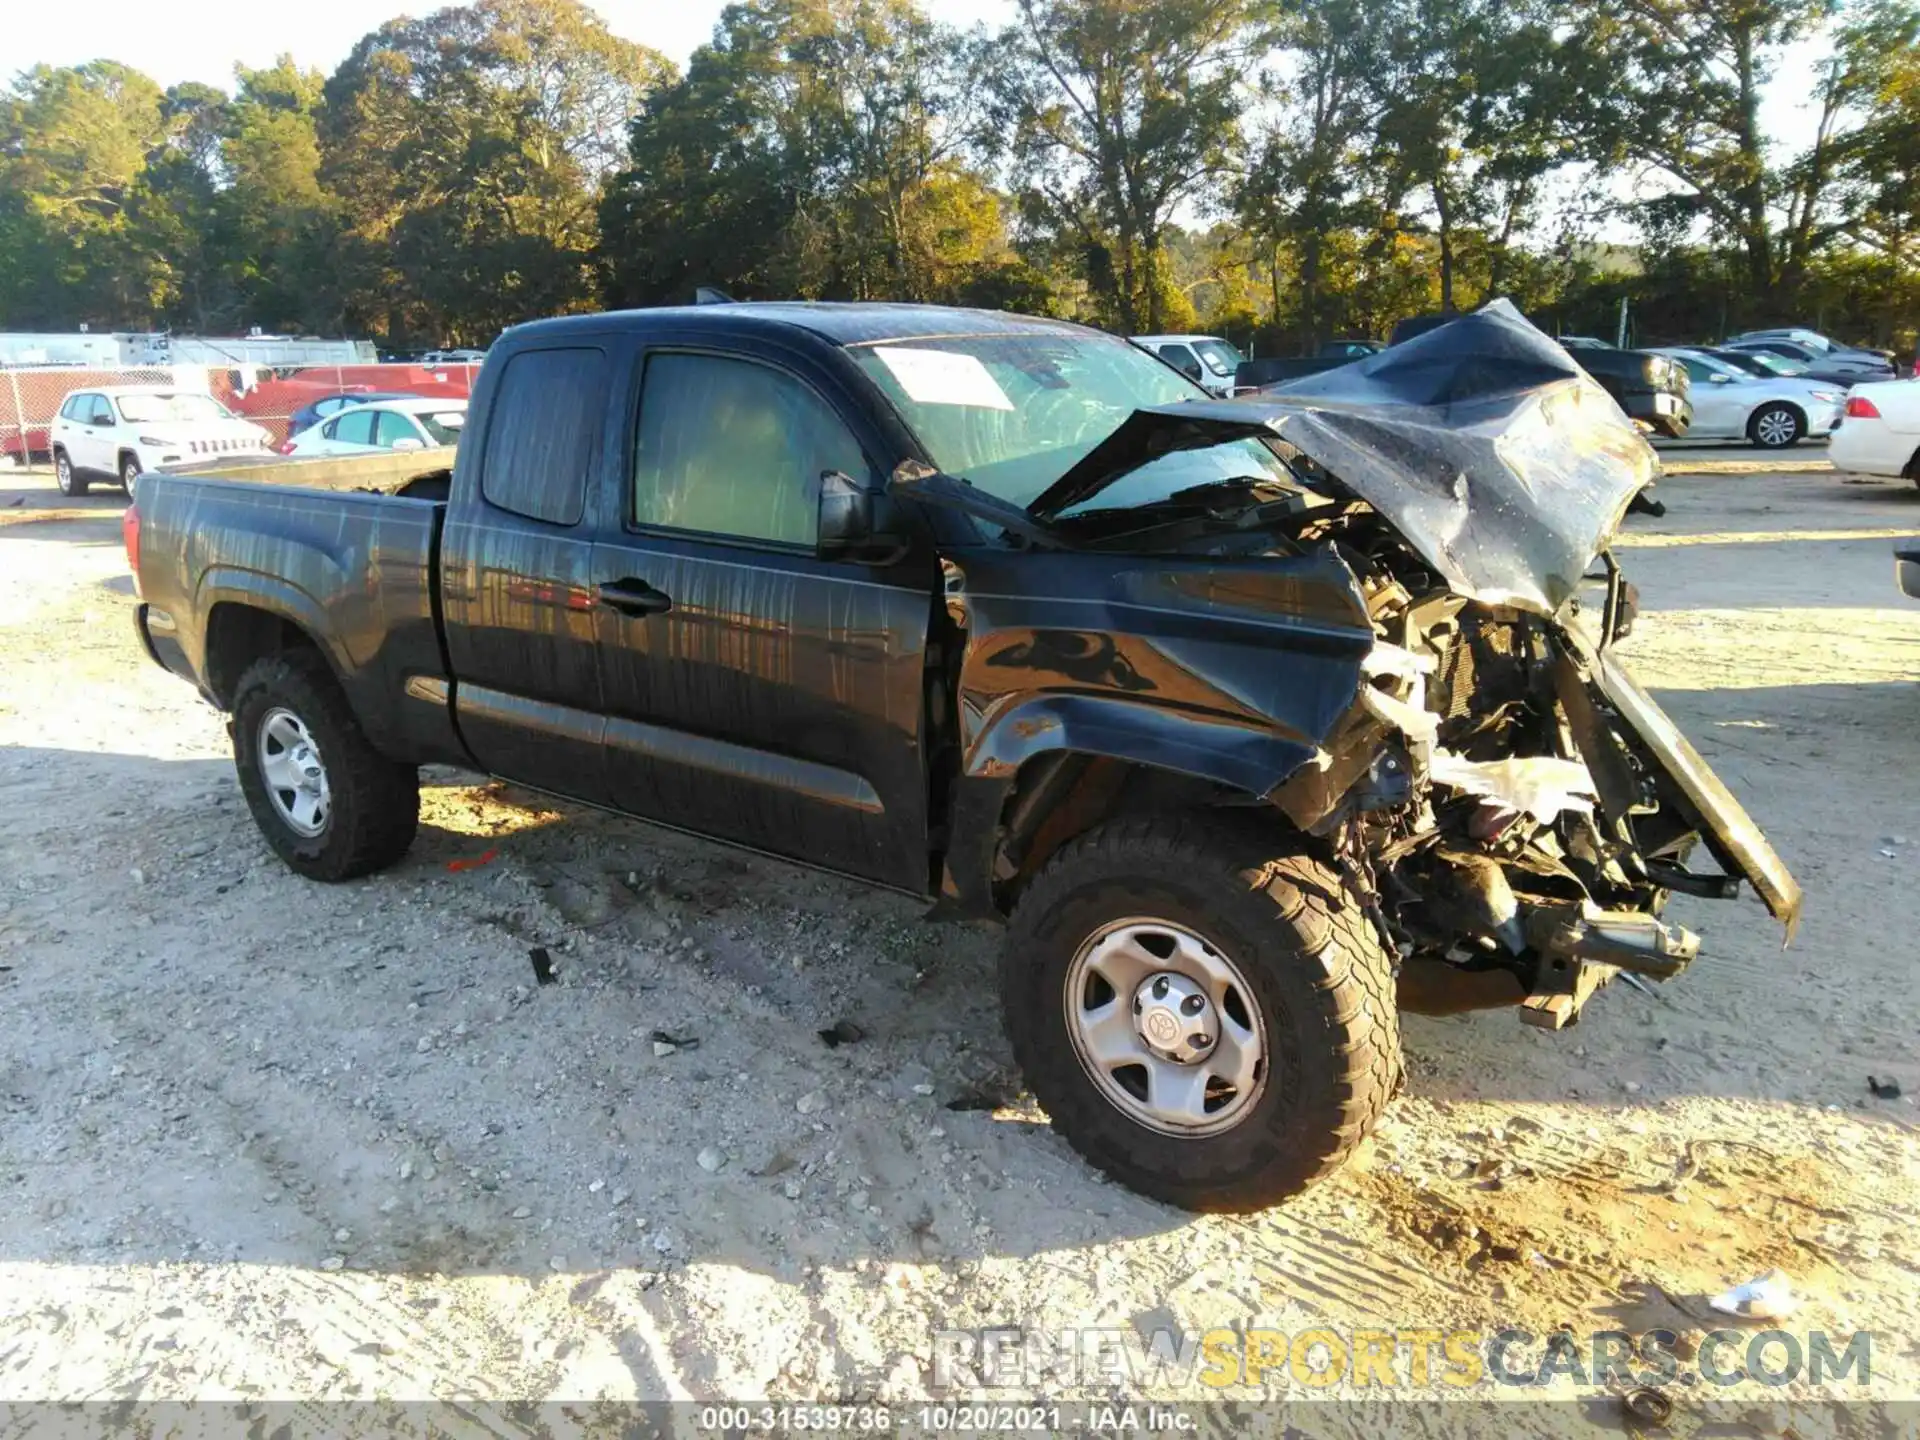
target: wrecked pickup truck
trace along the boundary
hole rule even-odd
[[[1560,1028],[1614,975],[1671,978],[1695,955],[1695,937],[1659,918],[1670,893],[1730,897],[1744,881],[1791,928],[1801,894],[1754,824],[1611,652],[1636,607],[1607,543],[1654,460],[1612,402],[1537,331],[1499,307],[1271,398],[1217,402],[1126,342],[1064,323],[914,306],[741,304],[556,319],[509,330],[483,371],[453,470],[383,495],[151,474],[126,522],[142,645],[229,715],[240,785],[268,844],[300,875],[338,881],[398,862],[415,834],[418,765],[449,763],[924,898],[936,916],[1004,921],[1003,1017],[1034,1094],[1072,1145],[1125,1184],[1188,1208],[1249,1209],[1292,1195],[1335,1166],[1368,1133],[1401,1080],[1397,1011],[1513,1006],[1528,1022]]]

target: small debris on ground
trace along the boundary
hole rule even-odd
[[[831,1026],[818,1032],[820,1039],[830,1048],[836,1048],[844,1044],[855,1043],[865,1038],[865,1031],[853,1021],[842,1019],[837,1021]]]
[[[1717,1312],[1747,1319],[1766,1320],[1787,1318],[1797,1307],[1798,1301],[1792,1292],[1790,1280],[1782,1270],[1774,1269],[1756,1279],[1734,1287],[1710,1299],[1710,1307]]]
[[[673,1047],[667,1053],[677,1050],[690,1050],[698,1047],[700,1043],[699,1038],[691,1035],[678,1035],[662,1030],[657,1029],[650,1032],[650,1038],[656,1048],[656,1054],[660,1054],[658,1047],[663,1045]]]
[[[548,949],[542,945],[529,948],[529,955],[537,984],[546,985],[553,983],[555,976],[554,966]]]
[[[1875,1098],[1889,1100],[1900,1098],[1903,1092],[1901,1086],[1894,1080],[1883,1081],[1869,1074],[1868,1081],[1869,1091]]]

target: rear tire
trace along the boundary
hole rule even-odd
[[[380,756],[367,739],[325,661],[318,654],[297,651],[268,656],[246,669],[235,688],[230,727],[239,781],[253,817],[272,849],[296,873],[315,880],[337,883],[394,865],[407,851],[416,833],[419,801],[417,768]],[[317,767],[317,792],[303,795],[285,785],[290,760],[302,760],[311,776]],[[304,737],[297,756],[275,734]]]
[[[83,497],[88,493],[89,482],[80,476],[74,468],[67,453],[62,449],[55,449],[54,456],[56,485],[61,494],[71,497]]]
[[[1001,973],[1005,1023],[1029,1085],[1063,1138],[1095,1166],[1135,1191],[1190,1210],[1253,1211],[1294,1196],[1339,1166],[1374,1126],[1401,1079],[1401,1058],[1392,966],[1372,922],[1335,869],[1261,828],[1240,826],[1215,814],[1165,813],[1112,820],[1063,846],[1020,898],[1011,919]],[[1224,956],[1232,981],[1188,1008],[1219,1061],[1229,1034],[1258,1034],[1260,1060],[1244,1098],[1207,1060],[1187,1061],[1158,1052],[1141,1065],[1084,1059],[1124,1030],[1089,1017],[1125,1018],[1107,1008],[1107,992],[1132,1007],[1131,1028],[1145,1043],[1159,975],[1148,975],[1131,996],[1090,969],[1105,945],[1131,946],[1138,934],[1152,952],[1156,925],[1180,939],[1165,964],[1179,968],[1194,953],[1210,973]],[[1154,1118],[1148,1103],[1166,1075],[1166,1095],[1181,1094],[1180,1077],[1197,1067],[1205,1099],[1188,1128]],[[1204,1113],[1218,1103],[1221,1122]]]
[[[1759,409],[1750,417],[1747,429],[1749,439],[1756,447],[1771,449],[1787,448],[1798,442],[1806,433],[1806,419],[1797,408],[1784,402],[1770,402]]]
[[[121,458],[119,474],[121,488],[128,497],[132,497],[135,483],[142,472],[139,460],[134,455],[126,455]]]

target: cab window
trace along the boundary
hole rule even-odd
[[[571,526],[582,519],[589,470],[603,432],[607,404],[609,363],[606,352],[594,346],[520,351],[508,361],[494,394],[482,458],[481,491],[488,504],[545,523]]]
[[[649,357],[643,375],[630,516],[635,525],[713,534],[755,541],[811,546],[816,543],[819,485],[822,472],[837,471],[864,481],[868,466],[857,440],[829,405],[796,377],[752,361],[708,355],[663,353]]]

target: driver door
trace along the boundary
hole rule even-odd
[[[605,515],[592,559],[610,789],[617,807],[667,824],[922,894],[928,889],[927,786],[922,750],[927,632],[933,599],[933,571],[924,557],[880,567],[816,555],[820,474],[834,470],[868,481],[883,472],[826,392],[792,367],[746,355],[661,347],[645,351],[618,513]]]

